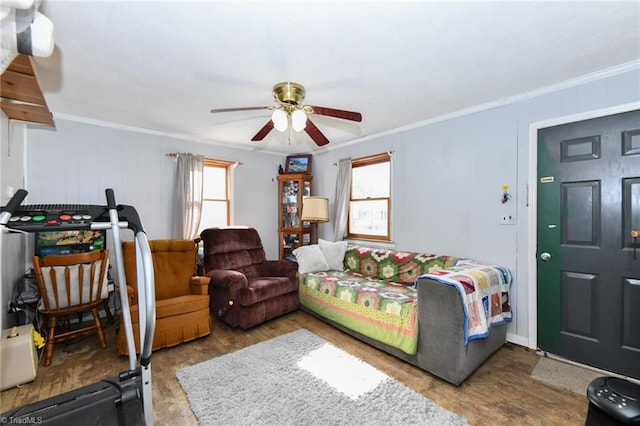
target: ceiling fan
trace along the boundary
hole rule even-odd
[[[302,105],[306,92],[302,85],[291,82],[283,82],[275,85],[272,91],[276,106],[241,107],[235,108],[211,109],[210,113],[256,110],[273,110],[271,119],[252,137],[251,141],[262,141],[273,128],[282,132],[288,130],[300,131],[304,130],[318,146],[324,146],[330,142],[327,138],[307,116],[309,114],[316,114],[358,122],[362,122],[362,115],[356,112],[324,107],[308,105]]]

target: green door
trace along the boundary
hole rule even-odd
[[[537,287],[538,346],[542,350],[584,364],[630,376],[640,378],[640,259],[640,238],[636,254],[632,230],[640,230],[640,110],[542,129],[538,133],[538,160]]]

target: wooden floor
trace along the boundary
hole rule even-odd
[[[472,425],[584,425],[588,402],[585,396],[549,386],[529,377],[538,359],[538,354],[520,346],[507,343],[458,388],[421,370],[354,339],[305,313],[298,311],[247,331],[232,329],[214,320],[212,335],[176,347],[155,352],[152,359],[153,398],[155,423],[161,425],[198,425],[197,421],[191,411],[185,394],[175,376],[178,369],[302,328],[310,331],[393,377],[443,407],[466,419]],[[56,345],[52,365],[48,367],[39,366],[36,381],[0,392],[1,412],[83,386],[116,374],[127,368],[127,358],[117,356],[115,345],[115,327],[107,328],[108,349],[100,349],[94,335],[67,345]],[[234,397],[221,389],[212,398]]]

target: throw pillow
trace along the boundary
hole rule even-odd
[[[321,239],[319,239],[319,246],[323,253],[331,270],[337,270],[341,271],[344,270],[344,261],[345,253],[347,249],[348,241],[343,241],[333,242]]]
[[[329,266],[322,251],[318,245],[309,245],[305,246],[301,246],[292,251],[295,256],[298,263],[298,272],[300,273],[319,272],[328,270]]]

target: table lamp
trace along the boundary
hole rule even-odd
[[[328,198],[319,196],[309,196],[303,199],[303,206],[301,218],[301,221],[310,222],[311,228],[311,244],[318,244],[318,239],[317,224],[320,222],[328,222],[329,220],[328,204],[329,202]]]

